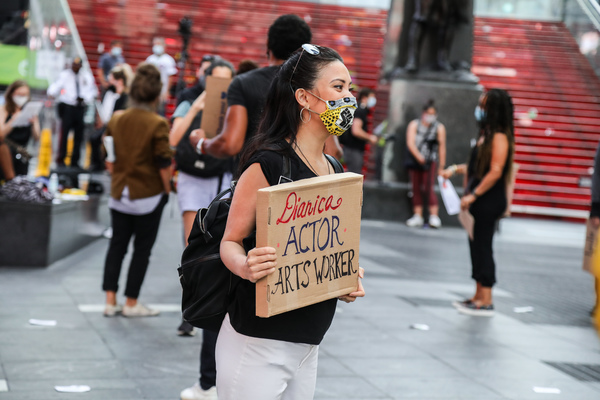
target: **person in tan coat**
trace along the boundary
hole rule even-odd
[[[127,317],[155,316],[160,312],[148,308],[137,301],[149,262],[149,257],[157,235],[163,208],[167,202],[170,189],[170,183],[172,151],[169,146],[169,128],[167,120],[156,113],[162,87],[159,69],[150,64],[142,63],[137,69],[130,91],[131,107],[125,111],[115,113],[107,125],[106,136],[112,136],[115,156],[115,163],[107,163],[107,170],[112,173],[111,194],[109,202],[113,232],[105,262],[103,289],[106,293],[105,316],[113,316],[120,313]],[[126,301],[124,306],[119,305],[116,300],[118,282],[123,260],[132,236],[134,236],[134,250],[129,269],[125,293]]]

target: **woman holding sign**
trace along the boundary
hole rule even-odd
[[[476,282],[476,290],[473,297],[453,304],[460,313],[476,316],[494,316],[492,296],[492,288],[496,281],[492,245],[493,237],[497,222],[504,214],[507,208],[507,185],[511,177],[510,173],[514,152],[513,101],[506,91],[499,89],[491,89],[480,97],[479,104],[475,111],[475,116],[480,126],[480,134],[477,143],[473,148],[468,164],[452,165],[440,174],[447,179],[457,172],[468,175],[465,195],[461,200],[462,210],[468,209],[474,218],[473,239],[469,241],[472,265],[472,277]]]
[[[219,334],[217,345],[217,389],[220,400],[246,399],[251,400],[288,399],[313,399],[316,380],[318,346],[332,321],[336,306],[335,298],[268,318],[260,318],[255,315],[255,282],[274,272],[277,265],[276,250],[270,247],[252,248],[247,239],[256,231],[257,193],[259,189],[278,184],[283,177],[284,159],[289,159],[291,168],[290,177],[293,181],[334,173],[334,168],[323,153],[325,142],[330,135],[340,135],[351,126],[356,100],[350,92],[351,78],[340,56],[333,49],[305,44],[282,65],[269,90],[262,121],[257,134],[248,144],[241,155],[240,164],[241,173],[232,202],[225,234],[221,243],[221,257],[226,266],[234,273],[242,278]],[[365,294],[359,281],[358,290],[339,299],[348,303]]]

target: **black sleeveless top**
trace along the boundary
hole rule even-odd
[[[232,326],[239,333],[253,337],[316,345],[320,343],[331,324],[334,316],[337,299],[332,299],[267,318],[256,317],[255,302],[256,295],[255,284],[247,280],[241,280],[238,286],[233,300],[228,310]],[[283,168],[283,158],[281,152],[269,151],[258,151],[250,160],[244,169],[254,163],[259,163],[266,178],[271,186],[278,184]],[[316,176],[306,164],[299,158],[291,147],[287,144],[282,144],[283,150],[291,160],[291,179],[295,181]],[[333,166],[330,167],[333,173]]]
[[[499,218],[504,212],[507,206],[506,183],[506,179],[511,167],[506,161],[501,176],[490,189],[477,198],[477,200],[471,205],[470,212],[475,216],[483,214],[493,219]],[[479,185],[482,179],[478,176],[477,169],[477,160],[479,149],[477,145],[473,147],[469,161],[467,172],[468,174],[468,182],[467,186],[469,193],[473,193],[474,189]],[[483,176],[491,169],[489,164],[485,170]]]
[[[20,127],[14,127],[11,131],[6,137],[21,146],[26,147],[31,137],[32,133],[32,126],[30,123],[29,125]],[[7,122],[12,118],[12,114],[7,116],[5,122]]]

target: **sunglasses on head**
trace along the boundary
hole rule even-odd
[[[300,60],[305,51],[310,54],[313,55],[317,55],[321,54],[319,49],[316,45],[308,44],[304,44],[301,46],[302,50],[295,65],[290,78],[289,83],[290,87],[292,90],[292,92],[295,92],[293,88],[292,83],[293,77]]]

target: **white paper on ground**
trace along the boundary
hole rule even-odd
[[[458,218],[461,224],[468,234],[470,239],[473,240],[474,216],[473,218],[472,214],[468,210],[461,210],[458,215]]]
[[[530,313],[534,311],[534,307],[528,306],[525,306],[521,307],[514,307],[513,310],[516,313]]]
[[[438,175],[438,183],[441,196],[444,204],[447,211],[448,215],[454,215],[459,214],[461,208],[460,205],[460,199],[452,183],[448,180]]]
[[[79,393],[88,392],[91,390],[90,386],[84,385],[72,385],[68,386],[55,386],[55,390],[58,392],[73,393]]]
[[[416,323],[411,325],[410,326],[411,329],[426,331],[430,330],[430,328],[429,326],[425,324]]]
[[[533,391],[537,393],[550,394],[559,394],[561,393],[560,389],[556,388],[544,387],[533,387]]]
[[[55,320],[47,320],[33,319],[29,319],[29,324],[39,326],[55,326],[57,325],[57,321]]]
[[[12,127],[21,127],[30,125],[30,120],[34,117],[38,115],[41,110],[43,106],[43,103],[38,101],[30,101],[24,105],[19,115],[11,123]]]

